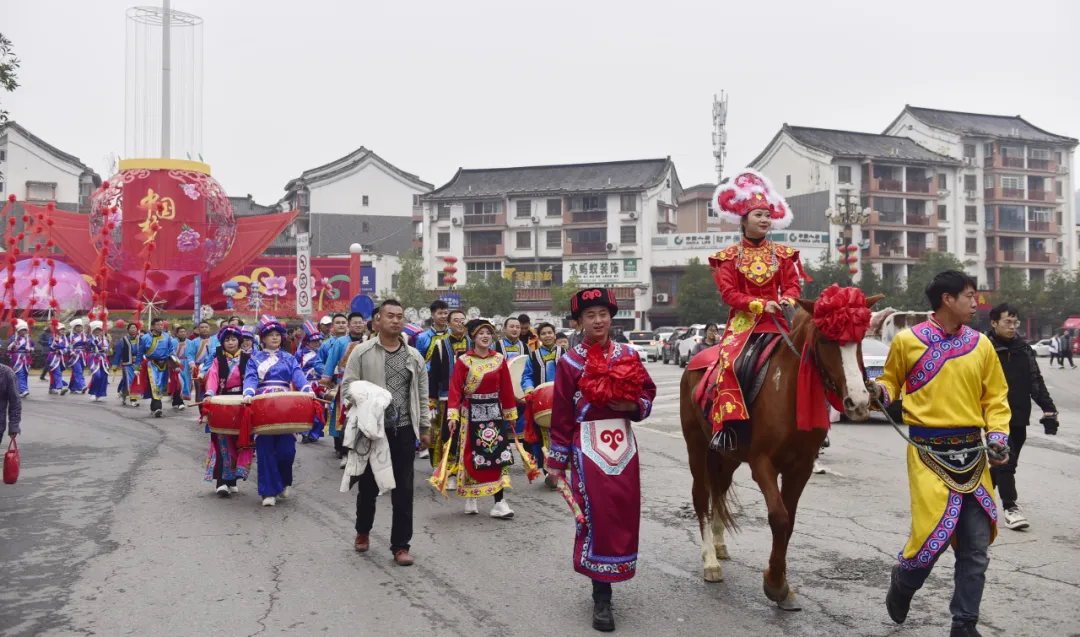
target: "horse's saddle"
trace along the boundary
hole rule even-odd
[[[747,410],[759,393],[764,383],[769,359],[780,341],[779,334],[765,333],[753,336],[735,362],[733,371],[741,389]],[[704,350],[690,360],[688,370],[706,369],[705,373],[695,392],[695,399],[705,414],[709,413],[712,394],[707,390],[716,384],[719,368],[717,364],[719,359],[720,344]]]

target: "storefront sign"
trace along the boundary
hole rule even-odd
[[[737,232],[723,232],[721,233],[692,233],[660,235],[653,238],[652,247],[656,250],[675,250],[708,248],[718,250],[741,241],[741,234]],[[768,239],[797,249],[816,248],[823,248],[829,244],[829,233],[825,232],[803,231],[783,231],[770,233]]]
[[[635,283],[640,281],[638,266],[639,259],[634,258],[597,261],[564,261],[563,266],[564,281],[576,276],[579,282],[586,284],[615,283]]]

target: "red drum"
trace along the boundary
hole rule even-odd
[[[255,396],[251,405],[253,430],[256,435],[277,435],[293,433],[305,433],[312,429],[316,412],[315,398],[312,393],[289,391],[267,393]]]
[[[554,382],[547,382],[536,387],[533,393],[533,418],[535,423],[539,426],[545,428],[549,428],[554,395]]]
[[[203,404],[204,412],[208,420],[209,430],[213,433],[227,435],[239,435],[243,418],[244,407],[242,403],[243,395],[222,395],[209,397]]]

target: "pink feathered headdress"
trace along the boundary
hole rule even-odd
[[[740,223],[742,219],[755,209],[765,209],[770,211],[774,230],[783,230],[789,226],[793,220],[793,215],[787,204],[764,175],[750,169],[743,169],[738,175],[726,182],[719,185],[714,194],[714,204],[721,219],[734,223]]]

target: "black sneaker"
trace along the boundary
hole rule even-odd
[[[594,601],[594,605],[592,625],[595,630],[603,632],[612,632],[616,629],[610,601]]]
[[[977,631],[975,623],[968,623],[961,625],[952,627],[950,633],[950,637],[981,637],[981,634]]]
[[[897,624],[901,624],[905,621],[909,611],[911,601],[911,597],[904,596],[899,589],[897,582],[899,571],[899,565],[894,565],[891,574],[890,585],[885,602],[888,614],[893,621]]]

